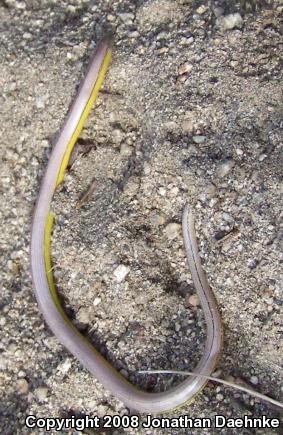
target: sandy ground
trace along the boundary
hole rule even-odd
[[[73,163],[54,199],[53,207],[57,216],[52,245],[52,253],[56,282],[68,314],[76,325],[125,376],[148,391],[162,391],[178,381],[177,377],[136,374],[140,369],[193,369],[201,355],[205,334],[205,325],[186,262],[180,227],[183,205],[188,201],[194,210],[202,260],[220,307],[225,333],[224,349],[216,375],[243,383],[275,398],[282,399],[282,295],[280,291],[280,136],[282,132],[282,87],[280,83],[280,3],[261,5],[253,12],[234,2],[205,3],[181,0],[99,1],[4,0],[0,4],[1,30],[1,206],[1,293],[0,314],[1,346],[0,350],[1,434],[46,433],[39,429],[26,429],[24,421],[28,414],[44,417],[127,414],[128,410],[96,381],[63,347],[50,332],[38,310],[31,283],[29,269],[30,229],[33,207],[54,140],[83,74],[92,50],[101,35],[110,30],[115,34],[114,56],[106,81],[74,152]],[[280,417],[276,410],[246,395],[209,383],[193,403],[166,415],[214,418],[217,413],[228,417],[259,416]],[[267,434],[280,433],[278,429],[212,429],[192,429],[192,434],[215,433]],[[106,433],[163,434],[163,429],[115,429]],[[80,198],[94,182],[94,192],[82,206],[78,207]],[[186,434],[188,429],[170,429],[165,433]],[[62,434],[103,433],[66,430]],[[126,269],[127,275],[118,283],[117,273]]]

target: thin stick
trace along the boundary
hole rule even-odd
[[[267,402],[274,405],[279,408],[283,409],[283,403],[271,398],[270,397],[248,388],[244,387],[232,382],[226,381],[222,379],[193,372],[188,371],[168,370],[142,370],[138,373],[149,374],[174,374],[186,376],[190,375],[199,377],[219,383],[246,393],[259,399]]]

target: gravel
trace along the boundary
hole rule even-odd
[[[218,367],[223,377],[243,381],[262,392],[282,400],[282,342],[279,335],[282,324],[282,295],[280,285],[280,144],[282,129],[280,18],[282,7],[279,2],[193,2],[183,0],[99,1],[4,0],[0,3],[1,39],[1,174],[0,241],[1,251],[0,352],[1,434],[46,433],[39,429],[32,433],[24,425],[28,413],[40,417],[82,415],[128,414],[129,410],[106,390],[66,351],[49,330],[40,314],[33,294],[29,268],[30,228],[34,204],[55,137],[61,126],[96,41],[107,32],[115,33],[114,58],[98,101],[87,122],[78,144],[85,151],[78,152],[53,202],[56,219],[52,243],[52,256],[56,283],[67,314],[82,332],[122,374],[141,387],[151,391],[161,391],[177,383],[178,377],[138,374],[139,370],[151,368],[193,370],[202,353],[205,334],[203,314],[195,294],[186,262],[180,227],[183,207],[188,201],[194,210],[202,261],[220,307],[225,333],[223,352]],[[171,412],[166,416],[212,417],[216,414],[236,417],[257,416],[279,417],[276,410],[246,395],[209,383],[194,402]],[[85,203],[77,207],[79,200],[92,184],[95,189]],[[146,435],[163,434],[161,429],[147,429]],[[249,430],[229,429],[229,433],[256,433]],[[170,434],[186,434],[187,429],[171,429]],[[227,433],[226,429],[211,429],[210,434]],[[194,429],[194,434],[204,434],[203,429]],[[138,433],[130,429],[116,433]],[[67,430],[61,434],[76,434]]]

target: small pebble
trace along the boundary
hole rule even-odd
[[[183,37],[181,40],[182,45],[191,45],[194,41],[194,37],[192,36],[188,37]]]
[[[167,32],[163,31],[161,32],[156,36],[156,40],[159,40],[166,39],[168,36]]]
[[[177,122],[173,121],[167,121],[166,123],[165,121],[163,125],[165,130],[169,132],[176,133],[178,130],[178,126]]]
[[[111,134],[111,138],[114,144],[120,144],[122,142],[124,134],[123,133],[120,129],[114,129]]]
[[[178,70],[178,74],[181,75],[189,73],[193,69],[193,65],[187,62],[188,63],[185,63],[181,65],[180,66]]]
[[[247,266],[251,269],[255,269],[259,263],[260,262],[256,259],[248,259],[247,264]]]
[[[172,240],[179,237],[181,232],[181,228],[182,228],[180,224],[176,223],[169,223],[166,227],[165,229],[167,237],[170,240]]]
[[[101,298],[100,297],[96,297],[93,302],[93,306],[96,306],[100,304],[101,300]]]
[[[219,401],[223,401],[224,397],[221,393],[217,393],[219,394],[216,394],[216,400]]]
[[[111,22],[115,21],[115,16],[111,14],[109,14],[107,15],[107,19],[110,23]]]
[[[73,5],[68,5],[67,8],[68,12],[73,13],[73,14],[76,13],[76,9],[77,10],[75,6]]]
[[[120,283],[124,280],[130,271],[130,268],[122,264],[115,269],[114,274],[115,277],[117,282]]]
[[[120,154],[124,156],[128,156],[132,154],[134,149],[132,146],[125,144],[127,143],[122,143],[120,149]]]
[[[57,366],[57,370],[62,374],[66,374],[69,370],[70,369],[72,364],[70,360],[68,359],[65,360],[65,361]]]
[[[50,142],[47,140],[45,139],[41,141],[40,144],[43,148],[49,148],[50,146]]]
[[[218,167],[216,171],[218,177],[222,178],[226,176],[230,171],[233,167],[234,165],[234,161],[231,159],[227,159],[227,160],[221,163]]]
[[[23,39],[28,40],[32,39],[33,35],[31,33],[27,32],[23,33]]]
[[[242,156],[244,153],[242,149],[238,148],[236,149],[236,153],[238,156]]]
[[[214,14],[217,18],[221,16],[222,14],[223,16],[224,10],[222,7],[215,7],[213,10]]]
[[[14,81],[10,83],[8,87],[8,90],[11,92],[15,91],[17,88],[17,82]]]
[[[14,2],[10,0],[10,4],[14,4],[12,5],[16,7],[14,8],[21,10],[26,9],[26,4],[23,2]]]
[[[166,194],[166,189],[162,187],[161,186],[158,190],[158,192],[161,196],[165,196]]]
[[[191,133],[194,129],[195,126],[193,121],[189,119],[186,119],[182,122],[181,127],[182,131],[185,133]]]
[[[206,137],[202,135],[195,135],[197,136],[193,136],[193,141],[197,144],[201,144],[205,142],[206,141]]]
[[[87,325],[88,324],[91,322],[90,313],[89,309],[84,307],[81,307],[78,312],[76,316],[76,318],[79,322]]]
[[[168,47],[163,47],[157,50],[158,54],[163,54],[168,52],[169,51]]]
[[[120,17],[124,24],[128,25],[132,24],[133,21],[135,17],[136,16],[132,13],[121,13],[117,15]]]
[[[177,196],[179,192],[179,188],[176,186],[174,186],[170,191],[169,193],[171,193],[169,194],[176,197]]]
[[[196,13],[200,15],[204,14],[208,9],[208,7],[204,5],[199,6],[196,10]]]
[[[193,294],[186,298],[189,305],[195,307],[199,306],[200,304],[200,300],[198,295],[197,294]]]
[[[48,392],[48,388],[44,387],[40,387],[36,389],[35,388],[34,393],[40,402],[44,402],[46,400]]]
[[[238,13],[234,13],[236,14],[230,14],[226,16],[220,17],[218,19],[218,25],[224,30],[231,30],[235,28],[241,28],[243,24],[243,20],[240,14]]]
[[[1,327],[5,326],[6,322],[6,318],[3,316],[1,317],[0,318],[0,325]]]
[[[6,359],[4,355],[0,355],[0,370],[3,370],[3,372],[6,368],[8,364],[8,360]]]
[[[40,95],[35,98],[35,104],[38,109],[44,109],[47,101],[48,99],[49,98],[45,95]]]
[[[259,159],[260,162],[264,161],[267,157],[267,155],[265,154],[261,154],[258,159]]]
[[[259,379],[258,381],[258,377],[253,375],[253,376],[250,377],[250,382],[254,385],[258,385]]]
[[[222,215],[222,219],[227,222],[229,223],[233,223],[234,221],[233,217],[228,213],[224,212]]]
[[[17,381],[17,387],[20,394],[27,394],[29,390],[29,385],[27,381],[25,380],[27,379],[22,378]]]
[[[138,38],[139,36],[139,32],[137,31],[131,31],[133,32],[129,32],[128,34],[130,38]]]

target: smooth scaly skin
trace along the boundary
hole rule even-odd
[[[36,297],[40,308],[50,328],[60,341],[100,382],[126,405],[137,411],[149,413],[158,413],[175,408],[193,399],[206,384],[207,380],[197,376],[191,376],[177,386],[167,391],[160,393],[148,393],[137,388],[120,375],[76,329],[65,314],[60,304],[53,282],[50,269],[49,252],[50,210],[52,198],[57,185],[61,182],[71,148],[80,132],[83,123],[82,116],[86,114],[86,106],[95,85],[102,80],[110,59],[110,47],[108,41],[104,41],[99,44],[88,71],[55,145],[40,190],[34,214],[31,245],[31,265],[33,281]],[[183,234],[189,264],[193,280],[202,305],[207,326],[207,336],[203,356],[194,371],[207,376],[212,373],[217,363],[221,349],[222,335],[222,330],[220,318],[214,296],[210,288],[200,262],[192,216],[186,206],[183,216]]]

